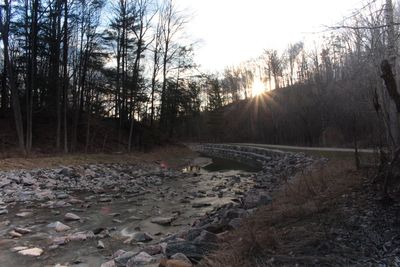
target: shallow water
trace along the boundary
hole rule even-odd
[[[69,207],[59,208],[42,208],[39,203],[25,203],[7,207],[10,213],[0,216],[0,267],[17,266],[53,266],[57,264],[69,264],[69,266],[98,266],[119,249],[134,251],[139,249],[143,244],[124,244],[130,235],[138,231],[150,233],[155,239],[148,243],[156,243],[162,238],[192,224],[195,220],[214,208],[227,203],[236,198],[239,191],[244,191],[253,185],[252,177],[249,172],[255,169],[241,164],[213,159],[213,163],[201,168],[194,169],[187,174],[165,180],[162,185],[148,188],[140,194],[122,195],[111,190],[104,194],[96,194],[85,192],[69,193],[74,198],[83,201]],[[97,249],[98,239],[94,238],[83,241],[73,241],[54,249],[49,248],[52,244],[52,238],[64,236],[68,234],[83,231],[92,231],[98,228],[105,228],[110,230],[110,237],[101,239],[105,245],[105,249]],[[20,255],[10,249],[16,246],[41,247],[44,251],[42,256],[35,258]],[[15,227],[25,227],[34,231],[17,239],[11,239],[7,233]],[[57,233],[46,225],[59,220],[72,228],[64,233]],[[170,226],[162,226],[151,222],[152,218],[161,216],[165,217],[177,216]],[[63,218],[66,212],[72,212],[81,217],[82,221],[72,222],[65,222]],[[32,215],[24,218],[19,218],[15,215],[22,211],[32,211]],[[198,208],[191,207],[196,203],[203,203],[212,204],[208,207]],[[220,191],[224,194],[220,198],[214,188],[222,185],[226,187]],[[235,184],[229,182],[236,176],[241,175],[240,182]],[[11,221],[9,225],[5,227],[1,222],[7,220]],[[111,202],[99,202],[109,197]]]
[[[212,162],[209,164],[203,167],[204,170],[209,172],[224,171],[234,170],[248,172],[256,172],[260,171],[260,168],[246,164],[231,160],[224,159],[218,158],[212,158]]]

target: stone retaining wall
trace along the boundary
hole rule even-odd
[[[277,150],[262,148],[229,144],[216,144],[206,143],[204,144],[200,144],[192,145],[191,148],[195,151],[209,156],[216,157],[233,160],[252,165],[259,167],[263,167],[270,161],[275,159],[282,158],[287,153]]]

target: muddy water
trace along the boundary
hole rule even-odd
[[[135,195],[121,195],[117,192],[111,192],[100,195],[84,192],[76,192],[69,195],[82,202],[73,204],[69,207],[57,208],[42,208],[40,203],[31,203],[19,204],[9,208],[9,213],[5,215],[0,215],[0,267],[17,266],[54,266],[58,264],[73,266],[99,266],[109,258],[113,253],[119,249],[134,251],[139,249],[144,244],[124,242],[135,232],[149,232],[155,239],[148,243],[157,243],[160,239],[189,225],[198,218],[214,208],[231,201],[253,184],[251,171],[256,171],[248,166],[234,164],[235,170],[230,166],[232,162],[215,159],[211,165],[209,159],[197,159],[202,167],[190,166],[185,170],[186,174],[179,175],[175,178],[166,180],[162,185],[149,188]],[[101,239],[106,248],[98,250],[97,245],[99,238],[92,238],[82,241],[73,241],[52,249],[52,239],[83,231],[93,231],[99,228],[109,229],[110,237]],[[22,256],[10,250],[16,246],[39,247],[45,251],[41,257]],[[58,233],[46,226],[54,221],[61,221],[72,228],[68,232]],[[23,227],[31,229],[32,233],[24,235],[20,238],[11,239],[8,233],[15,227]],[[159,217],[177,217],[169,226],[162,226],[151,222],[152,218]],[[63,218],[66,212],[71,212],[81,217],[81,221],[71,222],[65,222]],[[15,215],[25,210],[33,213],[29,216],[21,218]],[[207,207],[197,208],[192,206],[198,203],[211,204]],[[241,176],[240,182],[232,183],[233,179],[237,181],[237,176]],[[8,220],[10,225],[3,223]]]

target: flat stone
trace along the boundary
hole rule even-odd
[[[151,222],[157,224],[167,226],[165,225],[170,225],[171,223],[175,218],[173,217],[158,217],[151,219]]]
[[[19,246],[11,248],[11,251],[14,252],[18,252],[19,251],[28,249],[28,247],[22,246]]]
[[[71,229],[72,228],[58,221],[56,221],[56,222],[48,224],[47,227],[52,228],[54,228],[57,232],[61,232],[66,231]]]
[[[0,215],[8,214],[8,210],[6,209],[1,209],[0,211]]]
[[[66,199],[70,196],[69,195],[63,192],[59,193],[57,193],[56,196],[57,199]]]
[[[39,248],[29,248],[31,249],[27,249],[18,251],[19,254],[26,256],[31,256],[35,257],[39,256],[43,254],[43,250]]]
[[[65,213],[64,220],[69,221],[77,221],[81,219],[79,216],[73,213],[67,213],[66,215]]]
[[[18,233],[23,234],[27,234],[32,232],[32,230],[25,228],[17,227],[13,229]]]
[[[60,237],[56,237],[52,239],[52,243],[55,245],[64,245],[68,243],[69,241],[68,237],[67,236],[64,236]]]
[[[10,236],[13,238],[18,238],[22,237],[22,234],[19,233],[13,230],[9,232]]]
[[[16,216],[22,218],[24,218],[32,215],[32,212],[30,212],[26,211],[26,212],[17,213]]]
[[[68,234],[68,239],[72,241],[80,241],[87,240],[89,238],[93,238],[94,236],[93,232],[88,231],[86,232],[79,232],[69,235]]]

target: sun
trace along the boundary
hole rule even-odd
[[[266,88],[265,84],[258,78],[254,78],[254,80],[252,86],[252,96],[257,96],[265,92]]]

